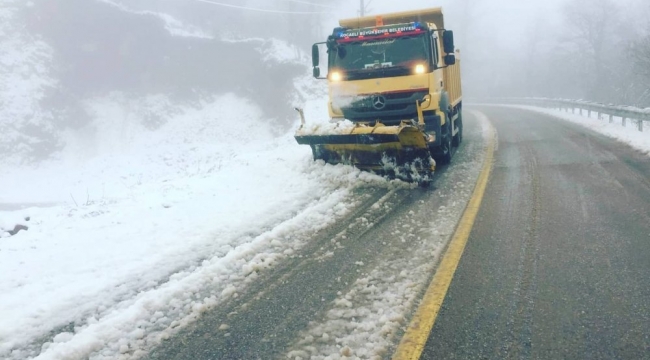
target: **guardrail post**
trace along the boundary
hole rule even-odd
[[[609,123],[613,123],[613,115],[611,114],[609,114]]]
[[[572,114],[575,114],[575,107],[572,107]]]
[[[622,126],[625,127],[626,127],[626,119],[627,121],[626,117],[622,117]]]
[[[579,108],[579,115],[582,116],[583,114],[583,109],[581,108]]]
[[[598,120],[602,120],[601,115],[601,113],[599,112],[597,112],[597,118]]]
[[[639,119],[638,120],[638,127],[639,131],[643,132],[643,120]]]
[[[591,112],[593,111],[589,110],[588,109],[588,113],[587,117],[591,118]]]

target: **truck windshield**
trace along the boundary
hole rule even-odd
[[[336,47],[330,51],[330,69],[341,72],[345,79],[350,80],[409,75],[417,64],[429,64],[427,37],[423,35],[418,35],[365,41],[345,42],[338,43]]]

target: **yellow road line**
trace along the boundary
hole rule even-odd
[[[392,359],[397,360],[415,360],[419,359],[432,329],[437,316],[465,248],[468,239],[481,204],[492,168],[496,138],[496,132],[490,124],[491,134],[489,138],[483,167],[473,193],[445,254],[429,286],[421,303],[399,345]],[[479,117],[483,117],[488,125],[488,121],[484,114],[476,112]]]

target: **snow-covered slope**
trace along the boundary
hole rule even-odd
[[[172,115],[178,109],[197,107],[229,92],[241,98],[253,99],[267,118],[285,131],[293,113],[290,102],[294,78],[306,71],[307,62],[302,51],[280,39],[241,39],[236,42],[217,39],[197,27],[161,12],[130,9],[111,1],[59,0],[37,0],[31,1],[3,0],[0,9],[0,139],[0,167],[5,168],[37,162],[52,155],[68,144],[66,132],[86,130],[87,134],[96,123],[97,114],[94,103],[110,102],[126,108],[122,112],[128,117],[146,110],[154,116],[170,115],[150,107],[164,105]],[[150,129],[161,124],[157,118],[140,117]]]
[[[290,92],[283,91],[298,69],[306,71],[306,57],[294,47],[278,39],[215,40],[163,14],[143,13],[162,19],[167,33],[152,31],[158,23],[130,17],[124,22],[136,23],[174,56],[175,49],[188,49],[187,40],[198,50],[222,44],[232,57],[223,57],[223,68],[211,67],[209,75],[223,80],[222,84],[209,83],[194,94],[193,83],[178,84],[190,90],[181,96],[152,88],[130,88],[112,79],[130,69],[101,61],[114,44],[84,37],[93,20],[76,18],[69,23],[48,20],[64,19],[73,4],[58,2],[58,13],[47,13],[49,3],[4,0],[0,9],[0,145],[2,169],[0,173],[0,317],[0,359],[114,358],[135,356],[207,308],[230,297],[255,278],[256,271],[294,254],[314,231],[345,215],[354,201],[348,196],[354,188],[369,183],[379,186],[403,186],[351,168],[313,163],[309,147],[299,146],[291,136],[298,124],[297,115],[279,119],[277,109],[307,102],[310,119],[325,120],[323,93],[305,73]],[[77,67],[95,62],[103,67],[88,74],[94,81],[77,78]],[[105,14],[112,19],[121,19],[114,6],[105,11],[84,3],[93,14]],[[66,49],[65,34],[80,36],[79,49]],[[31,14],[30,26],[43,31],[43,36],[24,30],[23,14]],[[170,84],[176,84],[177,67],[160,70]],[[62,104],[43,101],[54,93],[72,101]],[[184,53],[185,60],[212,56],[219,53]],[[136,48],[118,63],[135,59]],[[262,98],[252,90],[265,90]],[[206,294],[205,284],[214,284]],[[296,125],[287,130],[287,121]]]
[[[173,107],[163,95],[130,100],[117,93],[87,101],[86,107],[95,119],[89,126],[65,133],[66,148],[56,158],[34,167],[16,167],[5,170],[0,180],[0,204],[35,204],[22,209],[0,212],[0,225],[7,229],[20,222],[30,229],[9,237],[6,231],[0,241],[0,318],[4,318],[0,333],[0,357],[14,359],[36,357],[40,359],[123,357],[136,355],[203,310],[233,295],[252,278],[256,269],[266,267],[299,249],[310,233],[345,215],[352,204],[348,194],[356,187],[369,183],[379,186],[403,186],[345,166],[332,166],[312,162],[310,148],[296,144],[291,131],[278,136],[255,103],[228,93],[189,107]],[[313,97],[306,110],[309,115],[326,114],[323,99],[313,98],[324,91],[309,85],[296,92],[298,97]],[[202,292],[207,282],[220,291]],[[313,84],[304,79],[297,84]],[[156,131],[146,127],[153,122]]]
[[[50,122],[51,114],[47,109],[41,108],[40,103],[48,90],[55,86],[57,82],[51,73],[52,48],[39,37],[26,32],[23,26],[19,26],[19,12],[26,8],[23,2],[15,0],[3,0],[0,10],[0,80],[0,129],[0,152],[2,156],[0,163],[9,166],[15,165],[24,159],[33,157],[56,148],[57,144],[50,134],[55,132]]]
[[[165,24],[165,28],[172,36],[191,37],[209,39],[214,37],[196,26],[185,24],[172,16],[168,14],[159,12],[138,10],[134,10],[120,3],[109,0],[97,0],[99,1],[113,6],[123,11],[135,14],[144,15],[149,15],[160,18]]]

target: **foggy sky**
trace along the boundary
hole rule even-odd
[[[34,93],[23,98],[39,102],[40,110],[29,104],[16,103],[21,116],[11,116],[13,128],[30,130],[24,135],[40,140],[33,153],[48,153],[60,145],[55,129],[83,126],[93,119],[84,109],[86,100],[119,91],[135,98],[159,93],[186,102],[230,92],[252,100],[271,117],[287,125],[295,121],[292,108],[295,92],[294,79],[310,74],[310,45],[325,40],[340,19],[358,16],[359,0],[213,0],[247,9],[227,7],[195,0],[33,0],[29,2],[2,0],[2,9],[20,8],[14,19],[0,27],[17,41],[4,43],[14,52],[4,56],[29,59],[27,66],[0,68],[0,75],[6,76],[24,73],[20,85],[35,87]],[[507,97],[540,97],[578,99],[650,108],[650,0],[496,0],[366,0],[369,4],[368,15],[440,6],[444,8],[447,28],[455,31],[456,46],[461,50],[460,62],[465,101]],[[293,60],[285,63],[268,63],[259,49],[271,39],[279,39],[294,46],[286,56]],[[171,19],[181,28],[198,29],[209,37],[176,36],[168,31],[166,19]],[[29,67],[43,71],[42,82],[29,81]],[[16,149],[21,137],[15,141],[0,149]],[[105,1],[112,1],[131,11],[108,5]],[[252,41],[229,42],[230,38],[239,39],[256,38]],[[590,38],[588,29],[598,35]]]
[[[538,17],[543,16],[544,20],[552,24],[557,24],[559,11],[565,0],[460,0],[441,0],[437,1],[423,0],[411,0],[407,2],[401,2],[390,0],[372,0],[369,6],[369,15],[391,12],[414,10],[442,6],[445,16],[447,26],[459,35],[457,41],[463,38],[464,24],[470,32],[490,32],[495,39],[500,39],[505,43],[518,43],[522,41],[527,24]],[[358,15],[359,1],[353,0],[343,1],[342,11],[333,17],[353,17]],[[462,49],[464,44],[458,43],[458,47]]]
[[[638,106],[650,106],[650,79],[638,76],[646,62],[634,59],[643,38],[650,36],[650,3],[646,0],[443,0],[436,1],[416,0],[401,2],[385,0],[371,0],[368,15],[438,6],[443,6],[447,29],[454,30],[457,48],[461,50],[461,65],[465,94],[471,98],[482,97],[559,97]],[[359,0],[342,1],[341,11],[327,18],[325,29],[336,25],[336,17],[353,17],[358,15]],[[588,39],[587,32],[592,32],[607,28],[597,39]]]

